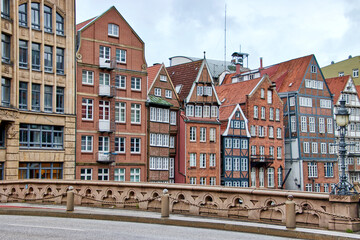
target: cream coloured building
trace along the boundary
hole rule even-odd
[[[1,85],[0,98],[0,178],[8,180],[15,179],[74,179],[75,167],[75,64],[74,56],[75,44],[75,0],[1,0],[1,54],[2,60],[0,64]]]

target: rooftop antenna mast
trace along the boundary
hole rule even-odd
[[[225,3],[225,19],[224,34],[224,71],[226,71],[226,13],[227,15],[226,11],[226,7],[227,7]]]

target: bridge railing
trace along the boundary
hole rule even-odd
[[[178,213],[206,216],[235,218],[240,220],[270,222],[284,224],[286,219],[286,209],[285,204],[289,195],[294,196],[295,208],[295,216],[296,224],[329,229],[344,230],[350,229],[356,231],[360,231],[359,206],[359,196],[336,196],[323,193],[314,193],[294,191],[247,188],[239,188],[215,186],[204,186],[169,184],[141,183],[93,181],[39,180],[21,180],[17,181],[0,181],[0,202],[32,202],[48,204],[66,204],[68,187],[73,187],[75,205],[102,207],[130,208],[154,211],[161,211],[161,198],[164,189],[168,189],[169,199],[169,210],[171,214]]]

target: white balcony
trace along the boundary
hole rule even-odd
[[[116,60],[114,59],[99,58],[99,67],[105,69],[114,69],[116,65]]]
[[[110,121],[108,120],[99,120],[99,131],[102,132],[110,132],[111,130],[110,125]]]
[[[111,86],[107,85],[99,85],[99,95],[102,96],[111,96]]]
[[[98,152],[98,157],[97,161],[100,162],[110,162],[111,160],[111,154],[108,152]]]

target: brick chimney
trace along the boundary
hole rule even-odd
[[[260,57],[260,69],[263,69],[263,59],[264,58]]]

